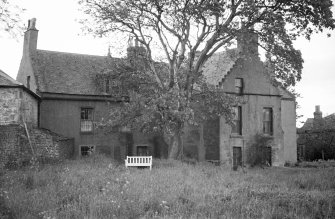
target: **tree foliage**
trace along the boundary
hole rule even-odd
[[[132,75],[142,76],[139,87],[143,89],[129,89],[130,100],[122,111],[113,113],[116,118],[130,118],[122,121],[136,122],[147,128],[149,123],[155,128],[167,133],[172,133],[173,139],[171,148],[170,157],[176,157],[180,140],[185,123],[196,123],[196,118],[203,120],[217,116],[225,116],[227,121],[231,120],[231,106],[237,102],[235,97],[225,95],[221,90],[207,84],[202,73],[202,68],[204,64],[214,53],[230,46],[235,42],[236,38],[242,36],[246,33],[256,33],[259,39],[258,43],[267,53],[267,59],[278,83],[285,87],[291,86],[301,79],[301,73],[303,61],[300,52],[294,48],[292,42],[298,36],[305,36],[308,40],[313,32],[321,32],[327,29],[333,29],[335,25],[331,10],[332,0],[326,0],[320,1],[314,0],[165,0],[80,0],[83,10],[90,17],[84,21],[88,31],[100,36],[118,33],[128,34],[145,49],[143,65],[128,65],[125,69]],[[156,46],[163,55],[167,64],[165,69],[154,60]],[[150,83],[150,86],[141,86],[143,78],[144,84]],[[118,116],[114,113],[123,114]]]
[[[0,0],[0,32],[1,32],[5,35],[9,35],[12,37],[17,37],[17,36],[22,34],[24,26],[20,17],[21,13],[25,10],[18,6],[10,3],[8,0]]]

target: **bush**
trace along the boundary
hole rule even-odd
[[[272,136],[267,136],[259,134],[256,134],[254,139],[254,143],[247,148],[247,162],[251,167],[258,166],[271,166],[271,162],[272,158],[271,155],[271,144],[273,140]]]

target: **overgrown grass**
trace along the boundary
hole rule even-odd
[[[230,168],[208,164],[200,164],[192,165],[179,162],[155,161],[153,170],[134,168],[127,170],[122,166],[101,155],[97,155],[90,158],[46,166],[37,171],[28,169],[22,170],[3,171],[0,176],[0,217],[29,218],[147,218],[155,217],[164,218],[307,218],[335,218],[335,171],[334,167],[305,169],[299,168],[280,168],[250,169],[245,172],[239,171],[231,171]]]

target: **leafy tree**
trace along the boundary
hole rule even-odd
[[[259,38],[259,46],[266,50],[268,61],[278,83],[285,87],[294,86],[296,82],[300,80],[303,61],[300,51],[294,49],[292,42],[298,36],[303,36],[309,39],[312,34],[327,29],[334,29],[335,25],[331,10],[332,2],[331,0],[232,0],[79,0],[84,12],[89,16],[84,22],[88,31],[100,36],[117,33],[128,34],[135,38],[146,51],[143,55],[142,65],[125,65],[112,73],[116,76],[123,72],[133,76],[140,77],[138,88],[129,90],[130,101],[126,103],[122,111],[112,110],[111,124],[138,124],[142,130],[157,130],[172,136],[169,158],[178,158],[181,150],[181,138],[186,124],[196,124],[204,120],[219,116],[225,116],[227,122],[231,121],[232,113],[231,106],[236,103],[236,98],[224,94],[221,90],[206,84],[202,72],[203,64],[218,50],[231,46],[238,36],[243,36],[247,33],[256,33]],[[154,60],[155,48],[165,55],[166,69]],[[248,37],[241,40],[249,41]]]
[[[0,32],[5,33],[3,34],[8,34],[13,37],[15,37],[19,35],[23,32],[23,24],[20,15],[24,10],[18,6],[10,3],[9,2],[8,0],[0,0]],[[1,33],[0,36],[2,35]]]

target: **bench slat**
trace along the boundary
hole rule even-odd
[[[152,168],[152,156],[127,156],[125,160],[125,165],[126,167],[131,166],[146,166],[150,167],[150,171]]]

